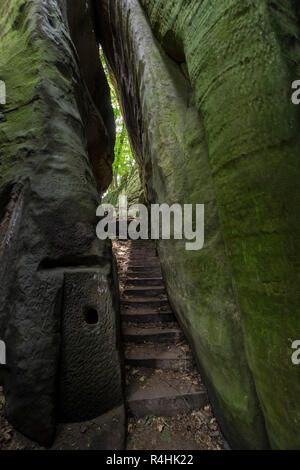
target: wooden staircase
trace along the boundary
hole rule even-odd
[[[136,241],[120,241],[115,243],[128,244],[128,252],[127,269],[119,273],[123,287],[121,294],[121,308],[122,330],[126,370],[127,375],[126,400],[129,415],[139,418],[147,415],[162,416],[172,416],[182,413],[189,413],[196,409],[202,409],[208,402],[207,394],[199,375],[193,365],[192,357],[182,331],[173,313],[169,303],[162,275],[160,263],[156,252],[154,243],[150,240],[140,240]]]

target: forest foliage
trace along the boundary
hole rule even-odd
[[[108,191],[115,191],[120,185],[123,177],[130,174],[136,165],[135,161],[133,157],[130,145],[126,127],[122,114],[116,90],[113,84],[112,78],[104,56],[103,50],[100,47],[100,57],[109,85],[110,89],[111,101],[113,109],[116,127],[115,157],[113,165],[113,180]]]

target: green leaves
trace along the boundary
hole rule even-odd
[[[107,65],[102,48],[100,48],[100,58],[109,84],[111,97],[111,101],[114,113],[116,128],[115,157],[113,165],[113,181],[110,189],[115,190],[120,184],[123,176],[130,173],[131,170],[135,163],[132,153],[124,120],[122,114],[116,90],[113,83],[114,79],[111,71]]]
[[[143,423],[145,425],[151,425],[153,421],[156,417],[153,415],[148,415],[144,418]]]

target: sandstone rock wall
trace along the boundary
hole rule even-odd
[[[119,87],[130,135],[144,173],[149,202],[205,203],[205,246],[202,251],[187,253],[180,242],[160,242],[159,249],[170,299],[193,345],[224,433],[234,447],[251,448],[299,448],[299,405],[300,369],[291,362],[291,340],[299,336],[299,156],[299,109],[290,103],[291,84],[299,71],[299,26],[293,1],[230,0],[226,2],[192,0],[188,2],[179,0],[118,0],[111,2],[97,0],[98,18],[101,42]]]
[[[118,347],[118,292],[110,243],[98,242],[96,238],[96,208],[99,202],[99,194],[110,183],[114,141],[114,128],[108,90],[99,61],[88,1],[68,2],[62,0],[41,1],[37,0],[3,0],[0,5],[0,78],[5,81],[7,90],[7,104],[0,109],[0,190],[1,210],[0,233],[1,239],[0,262],[1,292],[0,321],[0,336],[7,344],[7,366],[0,372],[6,396],[6,413],[9,420],[19,431],[42,444],[49,445],[54,438],[56,420],[88,419],[122,403],[121,378]],[[98,312],[99,320],[96,326],[88,324],[86,315],[90,308]],[[80,303],[76,298],[75,291],[81,292]],[[59,401],[59,390],[65,390]]]
[[[121,179],[119,186],[114,190],[108,192],[102,200],[102,204],[110,204],[114,206],[118,206],[120,196],[126,195],[127,199],[128,207],[140,203],[146,203],[143,187],[143,184],[140,177],[139,166],[135,163],[129,172],[129,173],[124,175]]]

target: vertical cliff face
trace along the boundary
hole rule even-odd
[[[188,253],[180,241],[160,241],[159,250],[170,299],[193,345],[224,432],[234,447],[261,448],[296,448],[299,444],[299,368],[291,363],[291,339],[296,338],[299,312],[299,193],[297,189],[299,178],[299,109],[291,104],[290,96],[291,84],[299,70],[299,26],[293,2],[287,0],[274,2],[232,0],[228,2],[145,0],[120,0],[113,2],[95,1],[98,11],[99,37],[118,84],[128,128],[142,167],[149,202],[205,203],[205,246],[203,251]]]
[[[7,102],[0,110],[0,182],[1,216],[0,226],[1,260],[0,268],[1,284],[0,337],[7,345],[7,367],[0,372],[6,395],[6,413],[11,423],[24,434],[43,444],[50,444],[53,438],[57,419],[72,421],[94,417],[122,402],[119,356],[117,348],[117,327],[118,293],[110,244],[97,241],[95,231],[97,220],[95,215],[100,193],[110,183],[114,141],[113,113],[109,101],[109,92],[99,60],[89,1],[67,2],[62,0],[42,1],[4,0],[0,6],[0,78],[6,82]],[[91,308],[99,318],[96,325],[89,325],[87,316]]]

